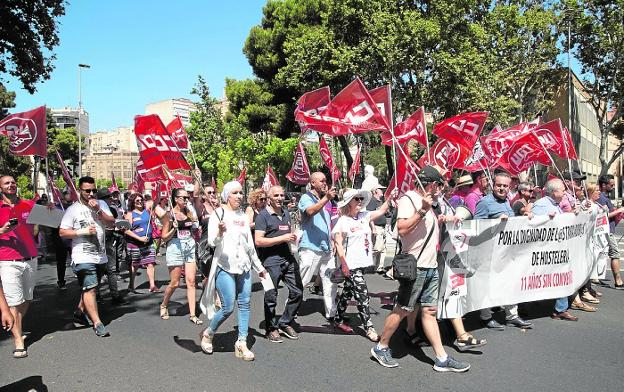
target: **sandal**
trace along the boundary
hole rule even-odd
[[[373,327],[369,327],[367,330],[366,334],[367,338],[373,342],[379,342],[380,338],[377,332],[376,331]]]
[[[593,304],[599,304],[600,302],[600,301],[589,293],[587,292],[588,293],[584,293],[581,297],[582,301]]]
[[[589,312],[596,312],[597,309],[581,301],[573,301],[571,305],[570,306],[571,309],[575,310],[579,310]]]
[[[235,350],[235,355],[237,358],[241,358],[245,361],[252,361],[256,358],[255,357],[254,353],[250,351],[247,347],[246,342],[242,341],[237,341],[234,346]]]
[[[212,354],[213,352],[213,345],[212,343],[213,337],[208,334],[208,335],[205,334],[206,330],[202,330],[200,333],[200,345],[203,352],[207,354]]]
[[[21,348],[17,349],[14,349],[13,352],[13,358],[19,359],[28,357],[28,353],[26,348]]]
[[[150,294],[151,293],[161,293],[164,291],[159,288],[155,286],[149,289]]]
[[[192,315],[194,316],[189,316],[189,321],[197,325],[202,325],[203,323],[203,321],[196,316]]]
[[[166,306],[160,305],[160,315],[161,319],[166,320],[170,319],[169,318],[168,307]]]
[[[458,350],[463,352],[469,350],[486,345],[487,343],[486,339],[477,339],[475,338],[467,332],[463,332],[454,342],[454,344],[458,349]]]

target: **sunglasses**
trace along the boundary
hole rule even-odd
[[[136,198],[135,203],[138,202],[143,202],[143,199],[137,199]]]
[[[188,200],[189,198],[189,196],[177,196],[177,198],[181,198],[185,200]]]
[[[272,196],[276,198],[281,197],[285,197],[285,195],[283,194],[275,194]]]
[[[362,197],[355,197],[353,198],[354,200],[359,202],[364,200],[364,198]]]
[[[215,191],[206,191],[208,192],[204,192],[207,194],[215,194]]]
[[[81,189],[82,192],[83,190],[83,192],[91,194],[92,193],[96,193],[96,189]]]
[[[266,197],[262,197],[258,200],[261,201],[266,201]]]

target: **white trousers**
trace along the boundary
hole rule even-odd
[[[322,281],[324,302],[326,314],[325,315],[328,319],[336,316],[336,306],[337,284],[331,282],[330,278],[336,268],[334,259],[331,252],[323,252],[303,248],[299,249],[300,265],[300,271],[303,287],[310,283],[314,275],[320,275]]]

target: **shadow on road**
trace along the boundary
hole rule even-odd
[[[0,387],[0,392],[32,392],[30,391],[39,392],[47,392],[48,390],[47,386],[42,382],[42,376],[31,376],[7,385]]]

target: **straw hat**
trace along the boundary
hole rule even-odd
[[[459,187],[473,184],[473,181],[471,175],[466,175],[459,177],[455,186],[458,188]]]

